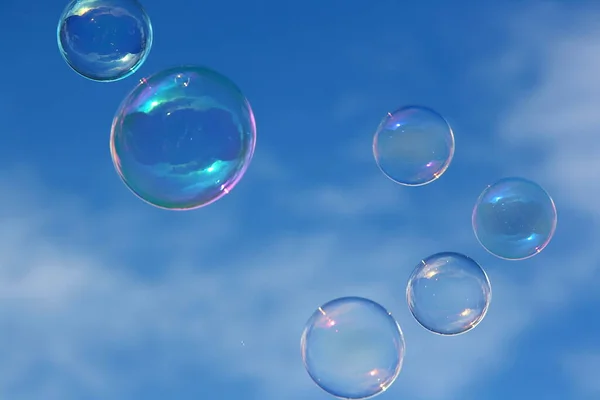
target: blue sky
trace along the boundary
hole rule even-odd
[[[599,290],[600,267],[598,187],[600,110],[600,6],[592,1],[532,2],[425,2],[310,0],[301,3],[181,0],[144,2],[155,29],[155,45],[146,63],[134,77],[111,84],[92,83],[74,74],[58,55],[55,35],[57,20],[66,3],[54,0],[31,5],[15,0],[0,2],[1,55],[0,123],[0,398],[15,400],[175,399],[324,400],[329,398],[309,380],[299,357],[299,339],[304,323],[318,305],[342,295],[368,296],[391,310],[404,330],[407,349],[404,367],[396,384],[378,399],[445,400],[596,399],[600,397]],[[245,178],[229,196],[206,208],[191,212],[168,212],[152,208],[131,195],[113,171],[108,146],[111,119],[120,101],[140,78],[169,66],[192,63],[207,65],[227,75],[243,89],[255,109],[258,131],[257,152]],[[404,296],[407,276],[419,260],[438,251],[461,251],[481,262],[493,284],[493,301],[486,319],[470,333],[449,339],[428,334],[410,318]],[[560,215],[556,237],[545,251],[528,261],[512,262],[495,259],[479,247],[470,227],[471,208],[481,190],[498,178],[512,174],[536,180],[553,195]],[[440,111],[454,127],[457,145],[454,161],[442,179],[422,188],[406,188],[394,184],[380,174],[371,156],[372,133],[384,114],[405,104],[422,104]]]

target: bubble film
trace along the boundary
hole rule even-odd
[[[452,160],[455,149],[454,135],[452,129],[443,117],[436,112],[428,108],[417,106],[408,106],[387,114],[380,124],[374,136],[373,145],[373,151],[376,162],[381,171],[390,179],[395,182],[407,186],[419,186],[427,184],[439,178],[448,168]]]
[[[557,213],[555,205],[549,194],[540,186],[536,183],[522,178],[504,178],[486,188],[479,197],[474,207],[472,217],[472,224],[474,232],[480,244],[490,253],[500,258],[510,260],[520,260],[532,257],[542,251],[550,242],[554,234],[557,223]]]
[[[57,33],[59,49],[63,58],[72,69],[82,76],[95,81],[113,82],[125,78],[136,72],[146,59],[152,46],[153,38],[153,32],[150,20],[142,6],[135,0],[75,0],[68,5],[60,17]]]
[[[491,284],[484,270],[472,259],[462,254],[447,252],[433,255],[421,261],[414,270],[409,279],[406,292],[407,300],[411,313],[419,324],[431,332],[442,335],[457,335],[468,331],[474,328],[482,321],[486,314],[491,301]]]
[[[193,209],[208,205],[229,193],[243,176],[253,156],[256,139],[256,126],[251,106],[238,87],[227,78],[219,73],[203,67],[188,66],[169,69],[142,81],[125,99],[120,106],[113,121],[110,142],[112,160],[119,175],[127,187],[141,199],[155,206],[166,209],[183,210]]]
[[[334,300],[318,308],[307,322],[301,338],[301,348],[302,358],[306,369],[313,381],[326,392],[336,397],[344,399],[365,399],[381,393],[391,386],[401,371],[405,350],[405,345],[402,331],[394,318],[380,305],[370,300],[357,297],[347,297]]]

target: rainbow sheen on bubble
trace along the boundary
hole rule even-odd
[[[461,334],[469,331],[476,327],[485,317],[491,301],[491,284],[485,272],[476,261],[462,254],[450,252],[443,252],[431,256],[424,259],[417,265],[409,278],[406,291],[407,300],[410,311],[418,323],[427,330],[436,334],[448,336]]]
[[[57,37],[60,53],[68,65],[76,72],[82,76],[91,80],[103,82],[111,82],[121,80],[135,73],[148,57],[153,41],[153,31],[150,19],[139,2],[135,0],[75,0],[70,2],[61,15],[57,30]]]
[[[557,223],[557,212],[554,202],[548,193],[538,184],[526,179],[514,177],[502,179],[487,187],[480,195],[474,207],[472,215],[472,222],[473,230],[479,243],[490,253],[500,258],[508,260],[523,260],[534,256],[543,250],[550,242],[555,232]]]
[[[407,186],[421,186],[432,182],[440,177],[448,168],[453,158],[455,147],[454,134],[449,124],[440,114],[429,108],[418,106],[408,106],[387,114],[377,129],[373,141],[373,151],[376,163],[382,172],[390,179],[399,184]]]
[[[405,352],[405,343],[401,328],[388,311],[380,305],[368,299],[357,297],[344,297],[329,302],[318,308],[306,323],[301,339],[301,352],[304,365],[309,375],[316,384],[326,392],[341,399],[366,399],[382,393],[392,385],[401,371]]]
[[[256,126],[251,106],[238,87],[226,77],[211,69],[195,66],[184,66],[166,70],[141,81],[137,87],[124,99],[113,120],[110,142],[111,155],[115,167],[124,184],[141,199],[159,208],[175,210],[188,210],[202,207],[214,202],[230,192],[242,178],[250,163],[254,152],[256,140]]]

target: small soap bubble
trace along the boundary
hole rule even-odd
[[[177,74],[175,78],[175,83],[176,85],[185,87],[189,86],[190,82],[190,80],[189,76],[182,74]]]
[[[416,267],[409,278],[406,293],[409,308],[413,316],[420,325],[431,332],[447,336],[462,334],[474,328],[482,321],[486,314],[491,301],[491,284],[485,272],[473,259],[459,253],[445,252],[433,255],[421,261]]]
[[[254,117],[250,104],[236,85],[223,75],[203,67],[188,66],[169,69],[145,79],[127,96],[120,106],[113,120],[110,142],[112,160],[119,175],[127,187],[141,199],[159,208],[175,210],[188,210],[208,205],[229,193],[244,175],[253,156],[256,139],[256,129]]]
[[[521,260],[529,258],[541,252],[550,242],[556,229],[557,221],[557,212],[554,202],[548,193],[536,183],[522,178],[504,178],[485,189],[479,197],[474,207],[472,215],[472,224],[475,235],[480,244],[490,253],[500,258],[508,260]]]
[[[60,18],[57,31],[57,36],[60,53],[68,65],[76,72],[82,76],[91,80],[105,82],[111,82],[123,79],[136,72],[146,59],[151,49],[153,40],[153,32],[150,20],[143,7],[135,0],[75,0],[70,2],[63,12]]]
[[[452,160],[455,149],[455,143],[453,131],[446,120],[435,111],[425,107],[415,106],[408,106],[387,114],[380,124],[374,136],[373,143],[373,151],[376,162],[381,171],[391,180],[404,186],[419,186],[427,184],[439,178],[448,168]]]
[[[404,337],[399,325],[389,312],[380,305],[370,300],[358,297],[346,297],[331,301],[318,308],[307,322],[301,337],[301,353],[305,368],[314,382],[327,393],[342,399],[365,399],[380,394],[392,385],[398,376],[402,367],[405,350]]]

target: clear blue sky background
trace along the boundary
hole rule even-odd
[[[367,296],[391,309],[404,329],[407,345],[405,366],[397,382],[380,400],[583,400],[600,398],[600,326],[597,315],[600,304],[599,188],[600,152],[600,3],[592,1],[520,2],[357,0],[257,1],[146,0],[145,5],[155,27],[155,45],[145,66],[133,77],[114,84],[93,83],[74,74],[59,56],[55,35],[57,20],[66,2],[2,0],[0,7],[0,335],[0,398],[12,400],[96,400],[165,399],[324,400],[329,398],[308,379],[299,356],[299,338],[304,323],[317,306],[340,295]],[[148,206],[131,195],[114,172],[108,149],[110,122],[119,102],[140,78],[169,66],[192,63],[205,64],[229,76],[244,90],[254,107],[258,126],[257,152],[247,175],[229,196],[205,209],[184,213],[166,212]],[[495,295],[484,323],[466,335],[448,339],[427,333],[410,318],[404,297],[407,276],[419,259],[439,251],[461,251],[479,261],[490,275]],[[560,213],[555,239],[541,255],[520,263],[495,259],[478,246],[470,227],[471,208],[480,191],[499,177],[518,175],[538,181],[554,196]],[[430,106],[446,116],[455,129],[457,148],[453,164],[440,180],[422,188],[403,188],[382,177],[371,157],[371,135],[384,114],[400,106],[414,103]]]

